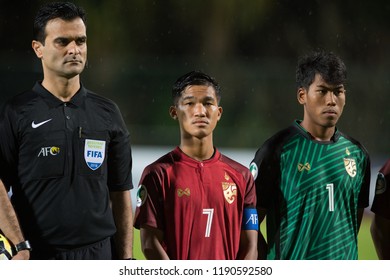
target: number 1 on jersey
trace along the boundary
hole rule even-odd
[[[206,208],[208,209],[203,209],[203,214],[206,214],[208,216],[207,219],[205,235],[205,237],[210,237],[211,228],[212,224],[214,209],[210,208]]]
[[[328,190],[329,200],[329,211],[332,212],[334,211],[334,184],[332,183],[328,184],[327,183],[326,189]]]

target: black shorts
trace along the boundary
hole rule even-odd
[[[99,241],[95,243],[82,246],[78,247],[74,246],[48,247],[33,247],[30,256],[30,260],[109,260],[113,259],[113,255],[111,243],[111,238],[106,238],[106,239]]]

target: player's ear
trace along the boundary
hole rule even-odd
[[[223,109],[223,108],[219,106],[218,109],[219,114],[218,115],[218,122],[220,120],[222,115]]]
[[[42,53],[42,49],[43,45],[41,42],[34,40],[32,42],[32,47],[37,57],[41,59],[43,55]]]
[[[176,106],[170,106],[169,111],[170,116],[175,120],[177,119],[177,113]]]
[[[297,99],[300,104],[303,105],[306,103],[306,96],[307,92],[305,88],[301,87],[299,89],[298,87],[297,94]]]

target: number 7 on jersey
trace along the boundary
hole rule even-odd
[[[207,220],[206,224],[205,237],[210,237],[211,228],[213,219],[214,209],[212,208],[205,208],[207,209],[203,209],[203,214],[207,215]]]

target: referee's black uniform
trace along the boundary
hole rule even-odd
[[[109,239],[116,231],[110,204],[109,191],[124,191],[132,188],[131,168],[132,164],[129,135],[117,105],[106,98],[96,95],[82,86],[69,102],[63,102],[50,93],[37,82],[32,89],[14,97],[2,106],[0,118],[0,177],[8,188],[12,186],[13,193],[12,200],[26,238],[30,240],[33,248],[30,258],[54,258],[53,254],[72,251],[76,254],[74,258],[79,258],[78,254],[88,254],[88,248],[96,249],[109,243]],[[100,256],[90,256],[90,258],[110,258],[104,254]]]

